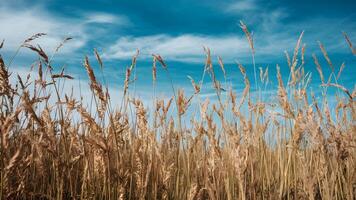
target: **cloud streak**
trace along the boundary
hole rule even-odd
[[[96,12],[91,12],[93,13],[88,13],[84,14],[85,18],[85,23],[90,23],[109,24],[113,24],[125,26],[130,25],[131,23],[128,18],[124,16],[114,15],[113,14]]]
[[[259,8],[255,0],[240,0],[242,1],[238,1],[228,4],[226,7],[226,12],[232,13],[236,13],[236,12],[240,14],[243,12],[252,11],[257,9],[258,8]]]
[[[45,50],[54,50],[65,37],[69,36],[77,38],[73,42],[69,43],[66,47],[62,49],[62,53],[69,53],[85,45],[86,41],[85,35],[83,31],[83,27],[76,22],[70,22],[64,19],[58,19],[50,15],[40,8],[36,7],[25,10],[12,9],[4,7],[0,7],[0,23],[2,26],[1,36],[0,37],[5,39],[6,50],[14,50],[27,38],[34,34],[42,32],[46,33],[49,35],[37,41]]]
[[[152,35],[140,37],[127,36],[119,38],[109,49],[108,51],[103,54],[103,57],[109,59],[127,59],[134,55],[136,49],[140,49],[141,53],[141,57],[151,57],[151,53],[157,53],[162,55],[166,59],[191,62],[200,62],[204,57],[203,47],[205,46],[213,49],[214,54],[228,54],[232,55],[236,53],[248,52],[246,48],[235,48],[235,51],[227,51],[237,47],[241,47],[246,46],[241,38],[231,36],[221,37],[206,36],[189,34],[185,34],[175,37],[164,34],[159,34],[157,35]]]
[[[131,58],[131,56],[135,54],[136,49],[140,49],[141,53],[140,56],[144,58],[151,57],[151,54],[156,53],[164,57],[165,59],[184,62],[202,62],[205,58],[203,47],[207,47],[211,49],[213,56],[222,56],[225,62],[233,62],[236,60],[243,61],[247,59],[251,56],[249,46],[246,39],[243,34],[237,35],[214,36],[206,35],[184,34],[177,36],[172,36],[164,34],[159,34],[140,37],[127,36],[119,38],[103,55],[103,58],[108,59],[116,59],[123,60]],[[291,48],[294,45],[293,38],[278,38],[274,36],[266,36],[263,41],[257,43],[256,48],[259,55],[264,56],[270,56],[282,54],[283,50]]]
[[[83,12],[78,17],[60,16],[54,14],[44,7],[39,5],[31,6],[27,6],[18,2],[15,7],[13,3],[6,2],[0,5],[0,25],[1,23],[0,39],[5,39],[5,47],[6,51],[15,51],[25,39],[37,33],[46,33],[46,36],[36,40],[35,44],[39,44],[47,52],[53,52],[59,44],[67,37],[72,37],[73,39],[61,48],[60,54],[72,54],[81,48],[85,48],[90,41],[98,37],[95,33],[92,28],[93,25],[104,24],[111,24],[119,27],[129,25],[130,21],[124,16],[111,14],[103,12]]]

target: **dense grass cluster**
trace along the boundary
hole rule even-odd
[[[87,71],[95,106],[88,107],[79,99],[61,90],[58,82],[74,78],[64,72],[54,73],[50,57],[38,46],[32,45],[35,40],[44,34],[38,34],[26,40],[20,48],[28,48],[36,52],[40,59],[36,64],[34,82],[28,77],[17,76],[15,85],[10,80],[16,75],[10,71],[11,60],[7,63],[0,56],[0,96],[1,166],[1,199],[27,198],[46,199],[255,199],[356,199],[356,87],[352,92],[337,83],[343,68],[335,69],[324,47],[320,44],[321,51],[333,72],[329,75],[324,74],[316,55],[314,60],[321,79],[321,96],[316,96],[308,90],[310,75],[304,71],[304,47],[301,43],[302,34],[298,41],[292,57],[287,56],[290,72],[288,82],[284,81],[278,68],[277,72],[278,88],[275,92],[278,102],[263,102],[257,92],[250,92],[250,82],[242,65],[237,65],[244,78],[245,88],[241,94],[235,94],[232,89],[223,89],[215,74],[210,51],[206,48],[206,63],[204,73],[212,79],[218,100],[210,102],[200,96],[202,82],[191,81],[195,92],[189,95],[172,87],[174,94],[171,99],[156,99],[150,114],[142,101],[131,96],[128,89],[134,80],[131,76],[138,54],[133,57],[131,66],[127,68],[121,106],[112,105],[108,91],[96,77],[88,58],[84,59],[84,67]],[[154,54],[152,72],[155,88],[157,70],[165,70],[169,76],[169,68],[161,56]],[[268,71],[262,69],[259,77],[255,70],[254,84],[261,89],[268,79]],[[329,107],[327,94],[329,86],[336,89],[337,107]],[[190,108],[198,112],[190,116],[190,126],[182,122]],[[242,25],[254,56],[253,42],[246,26]],[[345,33],[346,40],[355,56],[355,50]],[[219,68],[225,73],[223,61],[219,58]],[[95,56],[101,67],[103,62],[95,50]],[[268,141],[266,136],[274,138]]]

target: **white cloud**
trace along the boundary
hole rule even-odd
[[[211,48],[212,53],[216,55],[223,55],[232,57],[242,53],[246,53],[248,50],[244,40],[235,36],[227,36],[221,37],[186,34],[175,37],[163,34],[154,35],[139,37],[128,36],[119,38],[109,49],[108,51],[103,54],[103,57],[109,59],[127,59],[134,55],[136,49],[140,49],[140,57],[146,58],[151,57],[151,53],[159,54],[165,59],[182,61],[197,62],[201,62],[204,58],[203,46]]]
[[[64,38],[70,36],[76,38],[66,45],[62,50],[62,52],[71,52],[81,47],[85,44],[86,40],[83,28],[78,22],[57,18],[50,15],[40,8],[36,7],[24,10],[4,7],[0,7],[0,21],[1,27],[0,37],[5,39],[6,50],[13,50],[20,46],[24,40],[34,34],[42,32],[49,34],[38,41],[38,43],[42,45],[44,49],[50,50],[54,50]]]
[[[284,8],[279,5],[281,4],[275,4],[273,7],[273,3],[269,2],[263,2],[259,0],[236,0],[231,2],[220,5],[220,10],[225,13],[238,17],[246,23],[249,24],[254,25],[255,30],[267,32],[274,32],[278,29],[281,24],[285,25],[286,24],[281,22],[288,16],[288,11]]]
[[[89,23],[104,23],[113,24],[126,25],[130,24],[129,20],[124,16],[112,15],[113,14],[103,13],[89,13],[85,14],[86,21],[84,22]]]
[[[19,47],[24,40],[37,33],[46,33],[47,35],[35,41],[34,44],[40,44],[43,49],[47,52],[53,52],[60,43],[67,37],[72,37],[73,39],[62,47],[60,51],[61,54],[72,53],[84,46],[91,40],[98,36],[90,29],[91,23],[104,24],[113,24],[123,26],[129,24],[129,20],[124,16],[96,12],[90,13],[79,13],[79,17],[62,17],[49,12],[46,8],[37,5],[33,6],[26,6],[25,3],[5,1],[3,4],[0,4],[0,22],[1,26],[0,33],[0,40],[5,39],[5,51],[13,51]]]
[[[239,12],[237,13],[243,12],[256,10],[258,7],[258,6],[255,1],[256,0],[240,0],[227,5],[226,11],[229,12],[233,13],[234,12]]]
[[[132,57],[138,48],[140,51],[140,58],[145,59],[151,56],[152,53],[159,54],[165,59],[186,62],[203,62],[205,58],[203,47],[211,48],[212,56],[221,56],[225,62],[234,62],[236,59],[242,61],[251,56],[249,46],[246,39],[243,34],[237,35],[214,36],[204,35],[185,34],[174,37],[164,34],[159,34],[157,35],[153,35],[138,37],[127,36],[119,38],[103,55],[103,58],[108,59],[127,59]],[[283,51],[290,48],[294,45],[293,38],[279,38],[271,35],[269,36],[263,37],[263,41],[258,42],[256,46],[257,53],[260,55],[276,55],[283,54]]]

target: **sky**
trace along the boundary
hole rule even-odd
[[[244,86],[242,77],[238,70],[236,63],[242,63],[246,68],[249,78],[253,81],[253,66],[249,45],[239,25],[240,19],[247,25],[254,38],[256,68],[270,69],[271,85],[265,88],[267,96],[274,96],[269,90],[276,84],[275,73],[277,63],[280,67],[285,81],[289,73],[284,51],[287,51],[291,57],[299,35],[304,31],[303,41],[306,45],[306,70],[313,74],[310,87],[316,90],[320,87],[320,80],[311,56],[314,52],[319,59],[325,73],[331,73],[318,46],[317,40],[323,43],[336,69],[345,61],[345,69],[339,82],[352,91],[355,85],[356,69],[356,61],[342,35],[342,31],[346,32],[352,41],[356,43],[356,1],[348,0],[302,0],[298,1],[286,0],[269,1],[261,0],[224,1],[212,0],[178,0],[174,1],[154,0],[149,1],[137,0],[88,0],[84,1],[74,0],[35,0],[31,1],[19,0],[0,0],[0,40],[5,39],[4,46],[0,51],[7,62],[12,58],[22,41],[35,33],[44,32],[48,35],[35,41],[50,55],[65,37],[72,37],[53,58],[55,69],[59,70],[63,67],[76,78],[70,82],[78,92],[78,87],[87,87],[87,78],[83,64],[84,56],[88,56],[97,74],[101,74],[92,49],[97,49],[104,62],[104,70],[102,79],[114,93],[115,99],[120,98],[125,77],[124,73],[137,49],[140,50],[135,74],[137,79],[131,87],[135,95],[144,99],[152,99],[152,54],[160,54],[168,65],[169,76],[159,67],[156,92],[158,96],[167,97],[173,95],[170,84],[172,80],[176,88],[183,88],[189,93],[194,92],[186,75],[193,77],[197,82],[201,79],[204,68],[205,55],[203,47],[210,47],[218,78],[227,87],[231,86],[237,94],[242,91]],[[36,59],[36,55],[28,49],[20,49],[9,69],[23,76],[29,71],[31,65]],[[202,96],[214,98],[214,92],[211,88],[211,80],[207,76],[204,82],[207,88],[202,91]],[[228,75],[226,81],[217,64],[217,55],[222,57]],[[70,86],[65,86],[63,91],[69,91]]]

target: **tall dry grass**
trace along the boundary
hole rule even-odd
[[[38,34],[24,41],[20,48],[29,48],[39,55],[36,80],[31,83],[28,78],[18,76],[15,84],[11,84],[10,77],[15,75],[9,71],[13,58],[7,64],[0,56],[0,83],[1,171],[1,199],[230,199],[356,199],[356,193],[356,88],[351,91],[338,83],[344,64],[337,72],[321,42],[321,51],[333,71],[326,80],[317,56],[313,56],[322,81],[322,96],[318,97],[308,91],[310,74],[305,72],[304,65],[305,44],[301,47],[302,34],[298,41],[291,60],[287,54],[290,72],[289,80],[285,83],[277,65],[278,89],[275,93],[279,101],[269,103],[251,94],[250,82],[243,64],[236,65],[244,77],[245,88],[241,94],[236,94],[230,89],[226,98],[221,97],[224,89],[215,75],[210,49],[205,48],[207,58],[202,80],[198,83],[189,76],[195,93],[187,94],[172,87],[173,97],[169,100],[155,99],[153,113],[149,113],[141,100],[130,97],[129,88],[136,77],[132,77],[138,54],[134,56],[131,67],[127,67],[121,106],[117,108],[112,104],[108,90],[96,77],[87,56],[84,60],[84,68],[88,74],[95,108],[85,107],[83,101],[68,94],[61,95],[59,81],[74,78],[66,73],[55,74],[51,62],[53,56],[48,56],[40,47],[29,44],[45,34]],[[200,94],[205,74],[210,75],[219,100],[215,103],[202,98]],[[169,77],[169,67],[160,55],[153,55],[153,92],[157,83],[157,73],[161,65]],[[192,117],[190,126],[182,125],[182,120],[194,103],[199,103],[199,116]],[[330,107],[326,97],[327,87],[334,87],[338,90],[337,107]],[[254,68],[255,85],[262,89],[268,82],[268,69],[261,69],[259,81]],[[245,24],[240,23],[251,46],[254,57],[253,42]],[[95,49],[95,56],[102,69],[103,62]],[[351,41],[344,32],[347,43],[355,55]],[[219,63],[226,79],[223,61],[219,57]],[[154,116],[152,124],[148,115]],[[242,107],[248,107],[247,111],[242,111]]]

